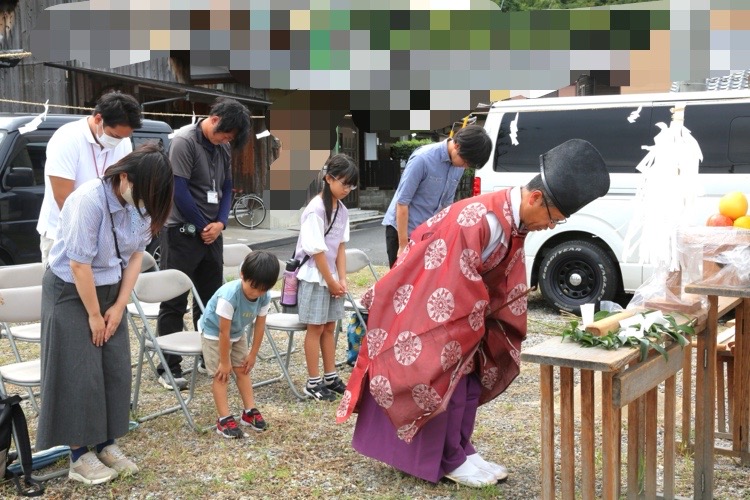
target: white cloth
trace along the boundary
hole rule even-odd
[[[490,212],[486,216],[490,231],[490,239],[481,256],[482,262],[486,261],[489,257],[501,243],[507,247],[508,238],[503,231],[496,214]],[[516,187],[510,190],[510,201],[512,206],[513,216],[516,227],[520,227],[520,212],[521,194],[520,187]]]
[[[46,153],[47,158],[45,166],[45,192],[37,226],[38,233],[54,240],[57,235],[58,220],[60,211],[54,198],[49,177],[54,176],[74,181],[74,189],[90,180],[101,176],[107,168],[121,159],[132,151],[132,143],[129,138],[123,139],[115,149],[102,149],[95,141],[87,122],[88,116],[63,125],[52,136],[47,146]]]

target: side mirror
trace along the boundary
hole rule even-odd
[[[35,185],[33,172],[33,168],[23,167],[10,167],[9,173],[5,176],[4,183],[7,188],[24,187],[30,187]]]

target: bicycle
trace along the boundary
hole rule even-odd
[[[252,229],[260,225],[265,220],[267,209],[262,199],[258,196],[254,194],[245,194],[240,190],[233,190],[234,197],[233,204],[233,214],[238,223],[244,227]]]

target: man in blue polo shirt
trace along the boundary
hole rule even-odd
[[[454,136],[441,142],[423,146],[414,151],[408,161],[394,196],[383,220],[383,224],[386,228],[386,243],[389,262],[391,268],[408,242],[409,236],[416,227],[453,202],[458,184],[466,167],[482,167],[489,158],[492,146],[490,138],[481,126],[469,125],[459,130]]]

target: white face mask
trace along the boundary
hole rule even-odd
[[[121,192],[122,197],[126,202],[132,206],[136,207],[132,194],[132,186],[129,182],[127,189],[123,192]],[[139,200],[139,202],[137,206],[140,211],[144,211],[145,207],[143,200]]]
[[[117,147],[123,139],[121,138],[115,138],[106,134],[103,127],[104,127],[102,122],[102,133],[99,135],[97,135],[97,140],[104,148],[109,149],[113,149]]]

